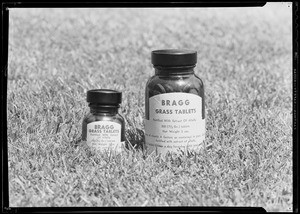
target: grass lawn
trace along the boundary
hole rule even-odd
[[[262,206],[268,211],[292,211],[292,27],[291,4],[275,3],[261,8],[229,8],[101,9],[10,9],[9,55],[7,104],[10,206],[202,206]],[[144,156],[140,146],[143,142],[144,92],[146,82],[154,73],[150,59],[150,51],[164,48],[182,48],[198,50],[198,62],[195,73],[204,81],[206,102],[206,146],[193,156],[168,156],[164,159],[152,155]],[[133,148],[117,156],[94,154],[81,140],[81,125],[83,117],[89,111],[86,101],[86,91],[95,88],[108,88],[123,91],[123,101],[120,111],[126,120],[126,136]]]

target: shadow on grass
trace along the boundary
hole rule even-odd
[[[144,131],[138,128],[134,129],[131,129],[126,132],[126,145],[129,150],[131,148],[136,150],[140,150],[144,151]]]

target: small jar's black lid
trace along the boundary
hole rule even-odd
[[[166,49],[164,50],[158,50],[152,51],[151,56],[152,64],[155,66],[170,67],[189,66],[194,66],[197,62],[197,52],[192,50],[176,49]]]
[[[87,93],[87,102],[91,103],[95,103],[105,105],[118,105],[121,103],[122,99],[122,93],[114,90],[106,89],[92,89],[94,90],[89,90]]]

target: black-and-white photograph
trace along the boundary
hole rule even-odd
[[[269,212],[293,212],[293,178],[292,163],[293,123],[292,14],[292,2],[272,2],[260,7],[146,7],[42,8],[9,8],[9,30],[7,80],[7,134],[9,197],[9,207],[187,207],[261,207]]]

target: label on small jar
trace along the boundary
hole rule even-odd
[[[110,150],[118,152],[121,152],[122,146],[125,142],[121,142],[121,125],[115,122],[107,121],[98,121],[87,124],[87,145],[99,151],[105,151]]]
[[[182,93],[167,93],[154,96],[149,99],[149,120],[145,120],[145,140],[147,148],[150,152],[157,150],[158,153],[166,154],[168,151],[175,152],[196,150],[201,147],[205,137],[205,119],[202,119],[202,98],[194,94]]]

